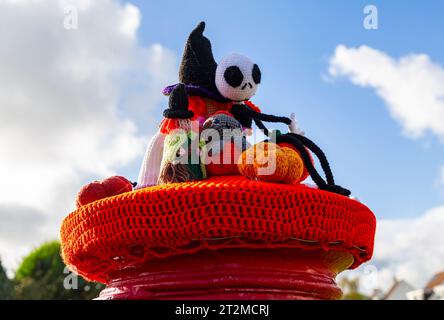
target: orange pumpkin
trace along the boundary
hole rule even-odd
[[[287,147],[282,148],[274,143],[263,142],[257,144],[243,152],[238,162],[238,166],[240,174],[251,179],[257,179],[270,182],[280,182],[288,184],[295,184],[303,181],[304,165],[299,153],[292,149]]]

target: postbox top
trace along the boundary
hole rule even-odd
[[[67,216],[63,222],[61,230],[62,253],[65,263],[87,279],[108,283],[110,273],[123,268],[145,264],[152,259],[197,252],[203,249],[236,248],[293,248],[349,251],[355,258],[351,268],[355,268],[372,257],[376,220],[370,209],[360,202],[344,196],[303,185],[291,185],[254,181],[241,176],[221,176],[199,181],[154,186],[99,200],[79,208]]]

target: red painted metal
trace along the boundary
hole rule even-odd
[[[231,248],[232,249],[205,250],[192,254],[179,255],[160,259],[154,259],[139,267],[128,267],[110,274],[110,281],[106,289],[100,295],[98,299],[205,299],[213,300],[284,299],[337,299],[341,297],[341,291],[336,284],[334,279],[338,273],[348,268],[353,262],[352,254],[342,251],[326,251],[319,249],[307,250],[296,248],[251,249]]]

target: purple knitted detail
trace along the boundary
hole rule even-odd
[[[211,92],[211,91],[203,87],[195,85],[189,84],[191,85],[185,85],[185,88],[188,94],[192,96],[203,96],[221,102],[229,102],[232,100],[227,99],[218,93]],[[165,87],[162,92],[164,95],[168,96],[177,85],[178,84],[176,84]]]

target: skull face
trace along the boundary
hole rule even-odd
[[[215,79],[216,87],[222,96],[233,101],[242,101],[250,99],[254,95],[261,80],[261,73],[258,65],[253,63],[249,58],[239,54],[231,54],[223,59],[217,66]]]

